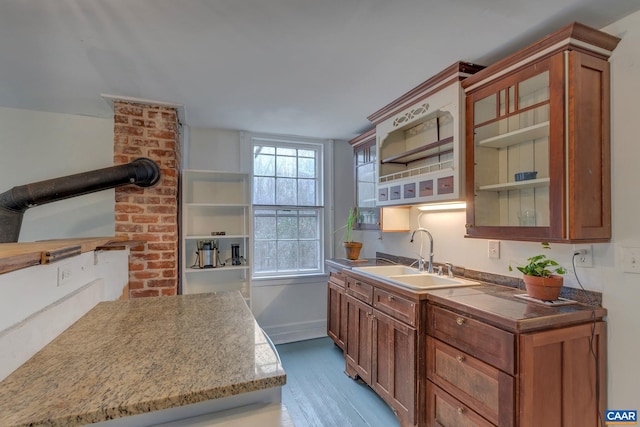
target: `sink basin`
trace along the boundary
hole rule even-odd
[[[480,283],[455,277],[453,278],[422,272],[417,269],[403,265],[383,265],[375,266],[355,267],[351,269],[377,279],[386,280],[400,286],[411,289],[417,290],[459,287],[478,285]]]
[[[470,281],[465,279],[445,277],[426,273],[411,275],[404,275],[388,276],[386,279],[402,286],[414,289],[433,289],[470,286],[478,285],[478,282]]]
[[[378,277],[384,277],[404,275],[420,274],[421,273],[418,269],[410,267],[403,265],[381,265],[377,266],[354,267],[352,270],[371,275]]]

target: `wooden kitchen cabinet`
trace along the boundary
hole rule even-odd
[[[530,427],[545,426],[553,427],[570,426],[600,426],[599,417],[603,417],[606,409],[606,323],[599,321],[594,325],[593,323],[522,335],[519,342],[520,379],[518,389],[518,418],[520,427]]]
[[[371,384],[371,371],[372,349],[373,311],[371,307],[367,304],[350,295],[347,295],[347,311],[348,331],[345,356],[346,360],[346,372],[350,377],[355,378],[359,376],[366,384]]]
[[[327,334],[334,342],[338,347],[344,350],[345,348],[347,329],[347,309],[345,291],[345,280],[342,273],[331,271],[328,286],[327,315]]]
[[[606,354],[605,326],[603,322],[590,323],[525,333],[507,331],[461,313],[434,305],[429,305],[426,368],[428,378],[426,404],[426,425],[448,427],[467,426],[533,427],[542,426],[598,426],[598,414],[603,414],[605,409],[605,385],[598,387],[596,383],[605,384]],[[593,353],[590,344],[592,328],[594,332]]]
[[[346,284],[347,302],[347,341],[345,354],[347,375],[355,379],[359,377],[391,406],[403,426],[412,426],[416,424],[417,388],[417,371],[416,366],[418,334],[416,328],[411,325],[416,325],[418,312],[418,303],[386,289],[380,289],[373,283],[347,276]]]
[[[377,310],[373,310],[372,351],[371,386],[394,410],[401,420],[406,420],[410,425],[414,425],[416,401],[415,397],[416,385],[416,352],[417,334],[415,329],[384,314]]]
[[[604,317],[607,310],[576,304],[559,307],[526,302],[516,297],[521,290],[486,284],[470,287],[435,289],[424,291],[407,289],[345,268],[345,291],[347,304],[346,374],[355,379],[359,377],[390,405],[403,427],[416,426],[462,427],[466,426],[533,427],[597,426],[597,416],[606,409],[606,342]]]
[[[538,241],[601,242],[610,240],[611,226],[609,63],[607,59],[619,41],[617,37],[574,23],[464,80],[462,84],[466,94],[466,117],[467,237],[474,237]]]

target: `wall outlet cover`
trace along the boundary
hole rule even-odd
[[[488,257],[491,259],[499,259],[500,257],[500,241],[494,240],[489,240],[488,243]]]
[[[622,258],[623,272],[630,273],[640,274],[640,248],[630,248],[622,248]]]

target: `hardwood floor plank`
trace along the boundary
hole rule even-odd
[[[287,383],[283,388],[283,402],[297,427],[328,427],[332,426],[349,427],[397,427],[399,423],[393,412],[385,402],[366,385],[351,379],[344,373],[345,364],[342,352],[329,337],[278,345],[277,348],[287,375]]]

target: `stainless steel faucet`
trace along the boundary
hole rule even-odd
[[[410,242],[413,242],[415,233],[419,231],[426,233],[429,238],[430,243],[428,263],[427,272],[429,273],[433,273],[433,238],[431,234],[427,229],[420,227],[412,232]],[[424,272],[424,259],[420,250],[419,259],[419,270]]]

